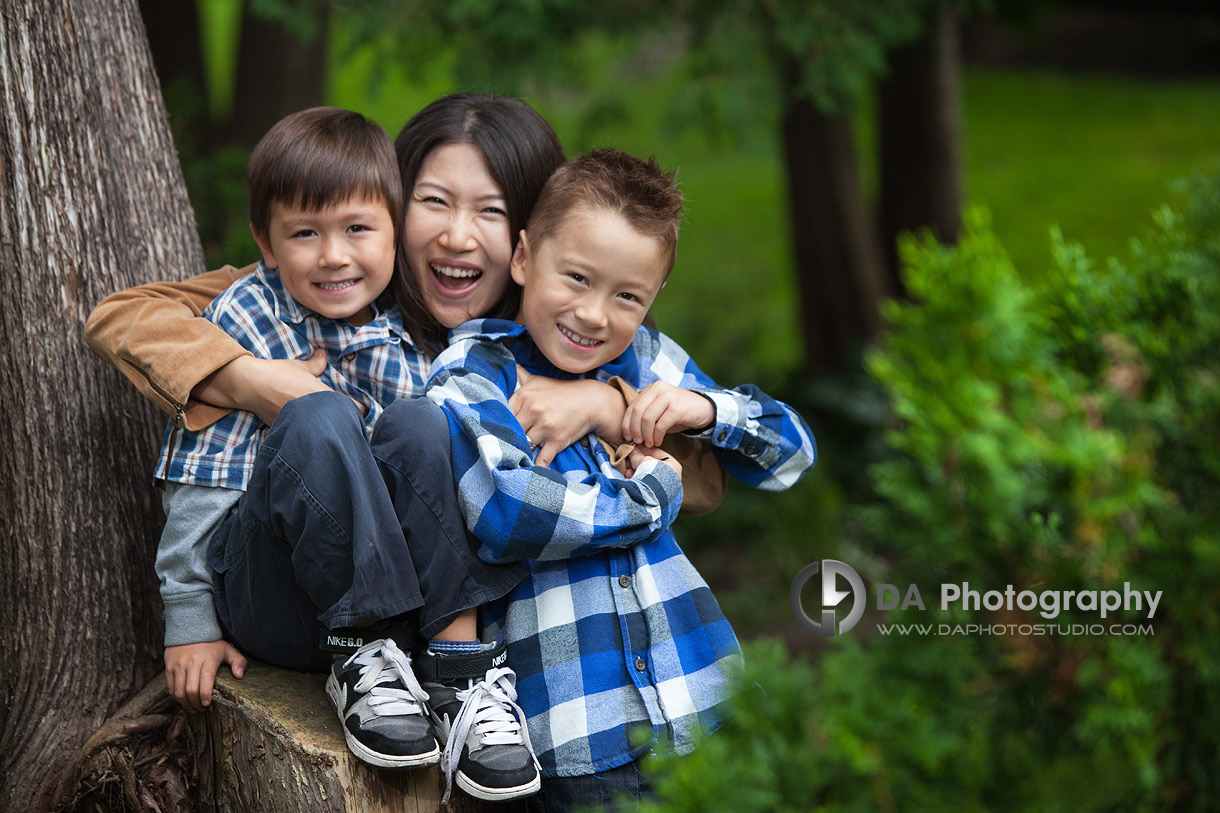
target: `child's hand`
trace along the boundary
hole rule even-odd
[[[716,417],[713,403],[706,396],[659,381],[653,383],[640,392],[638,396],[624,414],[622,428],[624,438],[633,443],[651,447],[660,446],[667,433],[701,429],[714,422]]]
[[[517,374],[520,385],[509,400],[509,404],[531,443],[539,447],[534,465],[547,467],[557,454],[592,431],[615,443],[622,418],[624,405],[621,394],[605,383],[590,379],[578,380],[558,380],[530,374],[518,365]]]
[[[231,644],[223,640],[218,641],[174,646],[165,648],[166,679],[170,695],[189,712],[194,713],[202,711],[210,704],[214,680],[221,664],[228,664],[234,676],[239,679],[243,676],[248,660]]]
[[[680,479],[682,475],[682,467],[678,459],[662,449],[637,446],[628,457],[628,465],[633,477],[635,472],[644,461],[651,458],[657,460],[673,469]]]

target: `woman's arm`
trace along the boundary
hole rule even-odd
[[[592,432],[612,444],[622,443],[621,427],[627,403],[621,392],[606,383],[592,379],[562,380],[532,375],[517,364],[518,388],[509,399],[509,406],[529,438],[538,448],[534,464],[545,468],[561,450],[580,440]]]
[[[230,284],[256,267],[252,265],[239,269],[229,266],[179,282],[160,282],[137,286],[108,296],[94,308],[86,324],[85,340],[97,355],[128,377],[140,392],[187,429],[200,429],[214,422],[230,410],[191,400],[192,391],[200,382],[237,357],[250,354],[222,330],[199,316],[203,309]]]
[[[616,376],[605,382],[594,379],[562,380],[530,375],[518,365],[517,370],[519,386],[509,400],[509,405],[531,442],[538,445],[534,465],[547,468],[558,452],[593,432],[601,440],[616,467],[630,478],[633,471],[628,464],[628,456],[635,447],[623,435],[625,412],[638,393],[627,381]],[[700,517],[718,508],[727,492],[727,477],[712,454],[710,440],[671,434],[655,443],[673,455],[682,467],[684,495],[681,513]],[[711,412],[711,402],[701,396],[695,396]]]
[[[145,396],[170,415],[181,427],[195,431],[210,425],[233,409],[249,410],[270,426],[282,405],[292,398],[326,388],[316,377],[325,369],[326,355],[317,353],[307,361],[256,359],[222,329],[199,315],[204,308],[233,282],[256,269],[254,264],[239,269],[229,266],[179,282],[160,282],[139,286],[110,295],[93,310],[86,325],[86,341],[96,354],[126,375]]]

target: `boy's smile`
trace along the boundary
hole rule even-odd
[[[513,279],[524,288],[519,318],[540,350],[556,367],[570,373],[584,373],[614,360],[629,347],[643,319],[664,282],[670,266],[659,242],[636,231],[620,214],[608,210],[580,208],[568,215],[554,235],[533,246],[524,231],[511,265]]]
[[[352,198],[327,209],[311,210],[278,202],[272,204],[268,233],[264,239],[254,234],[267,266],[278,269],[285,288],[294,299],[306,308],[328,318],[346,320],[356,325],[365,324],[372,316],[371,303],[387,288],[393,272],[395,245],[393,224],[388,210],[381,201]]]

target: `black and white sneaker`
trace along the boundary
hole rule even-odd
[[[530,795],[541,788],[539,765],[530,742],[523,712],[516,703],[515,674],[510,668],[490,669],[481,679],[429,684],[432,701],[430,705],[438,739],[446,742],[440,766],[446,777],[446,802],[454,782],[468,794],[486,801],[503,801]]]
[[[335,661],[326,684],[326,691],[337,711],[348,747],[356,757],[367,763],[384,768],[411,768],[435,764],[440,760],[440,748],[432,732],[427,707],[428,695],[419,684],[412,669],[410,657],[399,649],[392,639],[386,638],[365,645],[344,661]]]

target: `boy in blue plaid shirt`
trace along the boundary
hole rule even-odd
[[[683,201],[671,178],[656,166],[613,150],[599,150],[563,165],[548,182],[520,239],[510,269],[524,293],[517,321],[474,320],[452,331],[450,345],[434,362],[426,395],[446,410],[461,509],[487,563],[524,562],[529,574],[504,600],[486,607],[485,636],[506,636],[518,697],[545,782],[529,806],[610,805],[617,789],[638,795],[644,788],[635,763],[660,737],[683,754],[722,719],[741,653],[735,635],[706,584],[678,546],[670,529],[682,502],[681,466],[659,446],[670,431],[708,438],[722,467],[739,480],[766,490],[784,490],[799,481],[816,460],[815,440],[799,414],[750,385],[731,390],[717,387],[670,338],[640,325],[673,265]],[[594,434],[558,453],[548,467],[535,466],[537,451],[508,403],[521,382],[533,375],[624,381],[641,392],[619,424],[597,427],[596,436],[634,444],[621,473]]]

